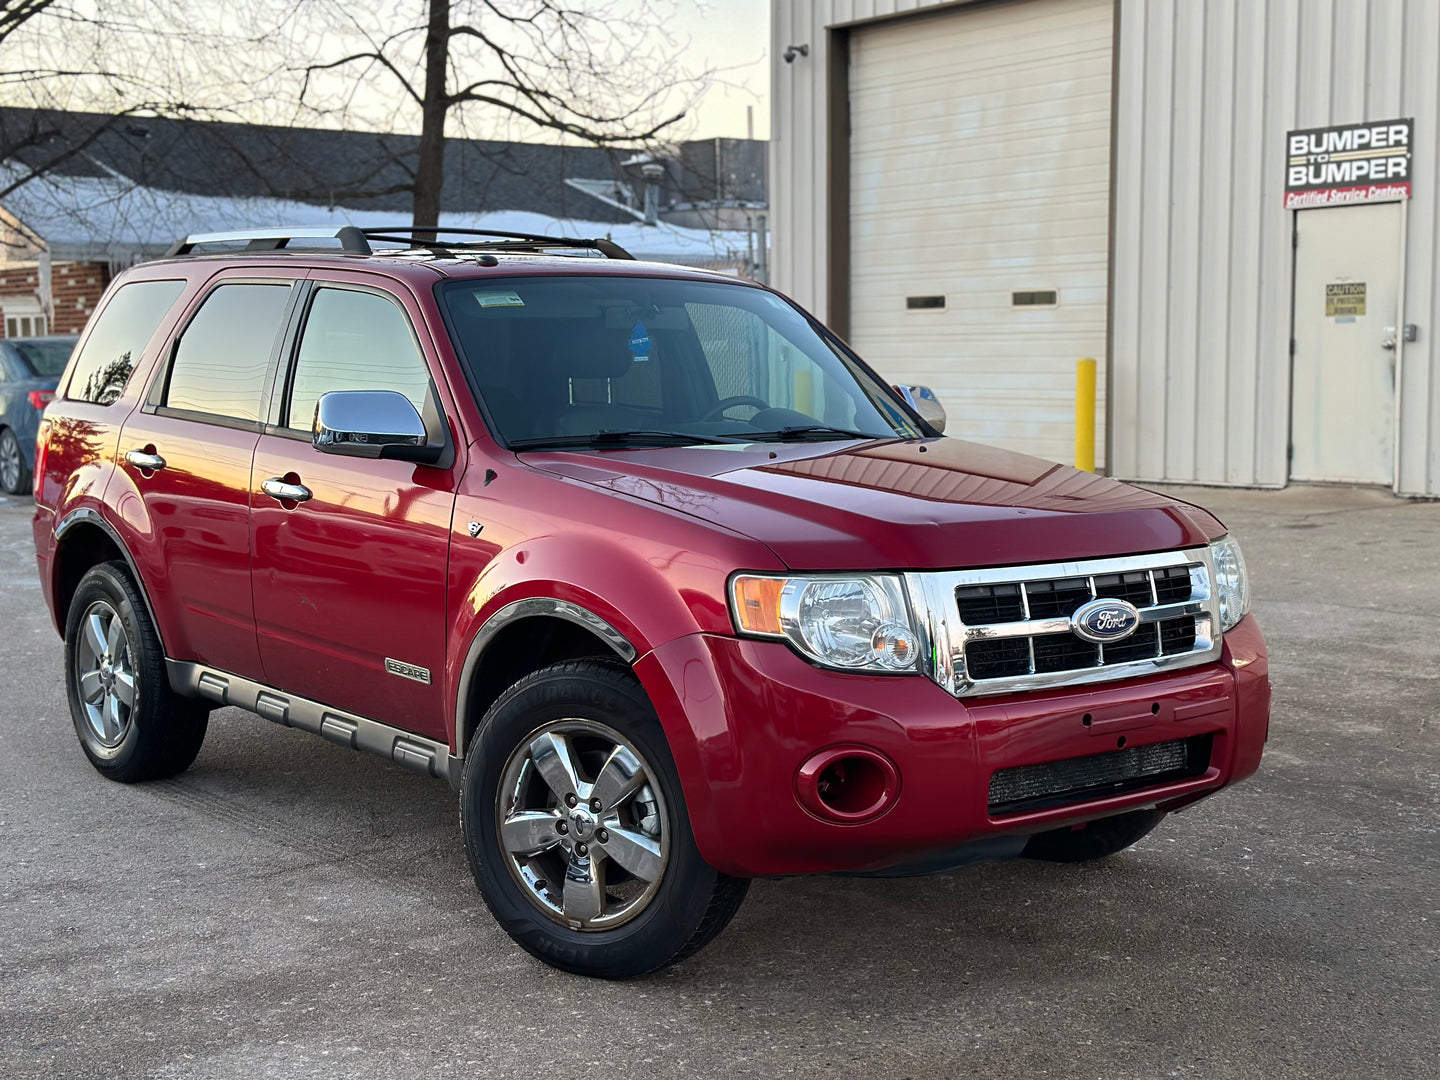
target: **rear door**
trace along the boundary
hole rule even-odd
[[[189,315],[152,383],[145,405],[126,422],[120,438],[118,461],[145,506],[127,512],[123,499],[115,508],[133,527],[149,529],[151,536],[136,550],[144,576],[152,583],[152,600],[166,625],[180,627],[180,636],[166,639],[172,658],[198,661],[250,679],[262,678],[250,584],[249,496],[252,460],[261,429],[261,416],[298,283],[294,278],[256,279],[251,273],[223,276],[213,283]]]
[[[447,562],[455,490],[464,463],[452,451],[439,467],[323,454],[312,446],[312,423],[320,394],[344,390],[393,390],[415,403],[434,436],[447,428],[445,403],[430,375],[433,345],[415,329],[425,325],[412,297],[374,288],[375,276],[356,274],[311,282],[287,378],[278,381],[268,427],[259,441],[251,484],[255,609],[266,681],[282,690],[440,740],[447,739],[442,684],[445,656]],[[305,488],[305,501],[282,501],[264,493],[261,486],[269,478]]]

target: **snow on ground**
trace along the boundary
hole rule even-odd
[[[108,257],[119,262],[154,256],[189,234],[233,231],[281,226],[293,228],[352,225],[365,228],[405,225],[405,213],[324,207],[280,198],[207,196],[142,187],[117,174],[110,177],[45,176],[29,181],[5,198],[2,208],[47,243],[56,257]],[[639,222],[619,224],[555,218],[523,210],[441,214],[441,226],[610,239],[643,260],[704,263],[743,258],[746,248],[746,233],[736,231],[711,231],[661,224],[653,226]],[[18,178],[14,167],[0,167],[0,188]]]

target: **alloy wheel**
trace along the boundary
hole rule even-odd
[[[109,750],[123,741],[130,727],[136,696],[136,685],[134,660],[123,622],[115,608],[105,601],[97,599],[84,614],[76,654],[75,674],[81,703],[94,741]]]
[[[649,765],[631,744],[614,729],[594,721],[572,718],[552,722],[534,731],[508,759],[498,791],[495,821],[509,870],[531,903],[556,923],[581,931],[610,930],[638,916],[654,899],[668,862],[670,843],[669,813]]]
[[[7,431],[0,437],[0,488],[10,492],[19,486],[22,467],[21,451],[18,441],[11,432]]]

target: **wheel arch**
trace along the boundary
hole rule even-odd
[[[490,616],[474,635],[458,680],[455,703],[455,754],[462,759],[486,710],[511,685],[530,672],[563,660],[608,655],[631,667],[640,653],[630,640],[605,619],[577,603],[545,597],[530,597],[509,603]]]
[[[123,561],[141,596],[164,653],[168,656],[162,628],[150,599],[148,590],[133,557],[118,532],[96,509],[83,507],[70,511],[55,528],[55,544],[51,570],[55,620],[58,629],[63,636],[70,605],[80,581],[89,569],[103,562]]]

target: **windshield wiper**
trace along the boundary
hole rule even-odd
[[[796,440],[815,435],[870,440],[893,439],[902,437],[893,432],[886,435],[879,435],[835,427],[823,424],[785,426],[773,431],[755,433],[747,437],[754,441],[764,441],[768,440],[785,441]]]
[[[631,429],[627,430],[604,430],[588,434],[529,438],[510,441],[510,448],[517,451],[538,449],[600,446],[653,445],[733,444],[752,441],[748,438],[701,434],[655,429]]]

